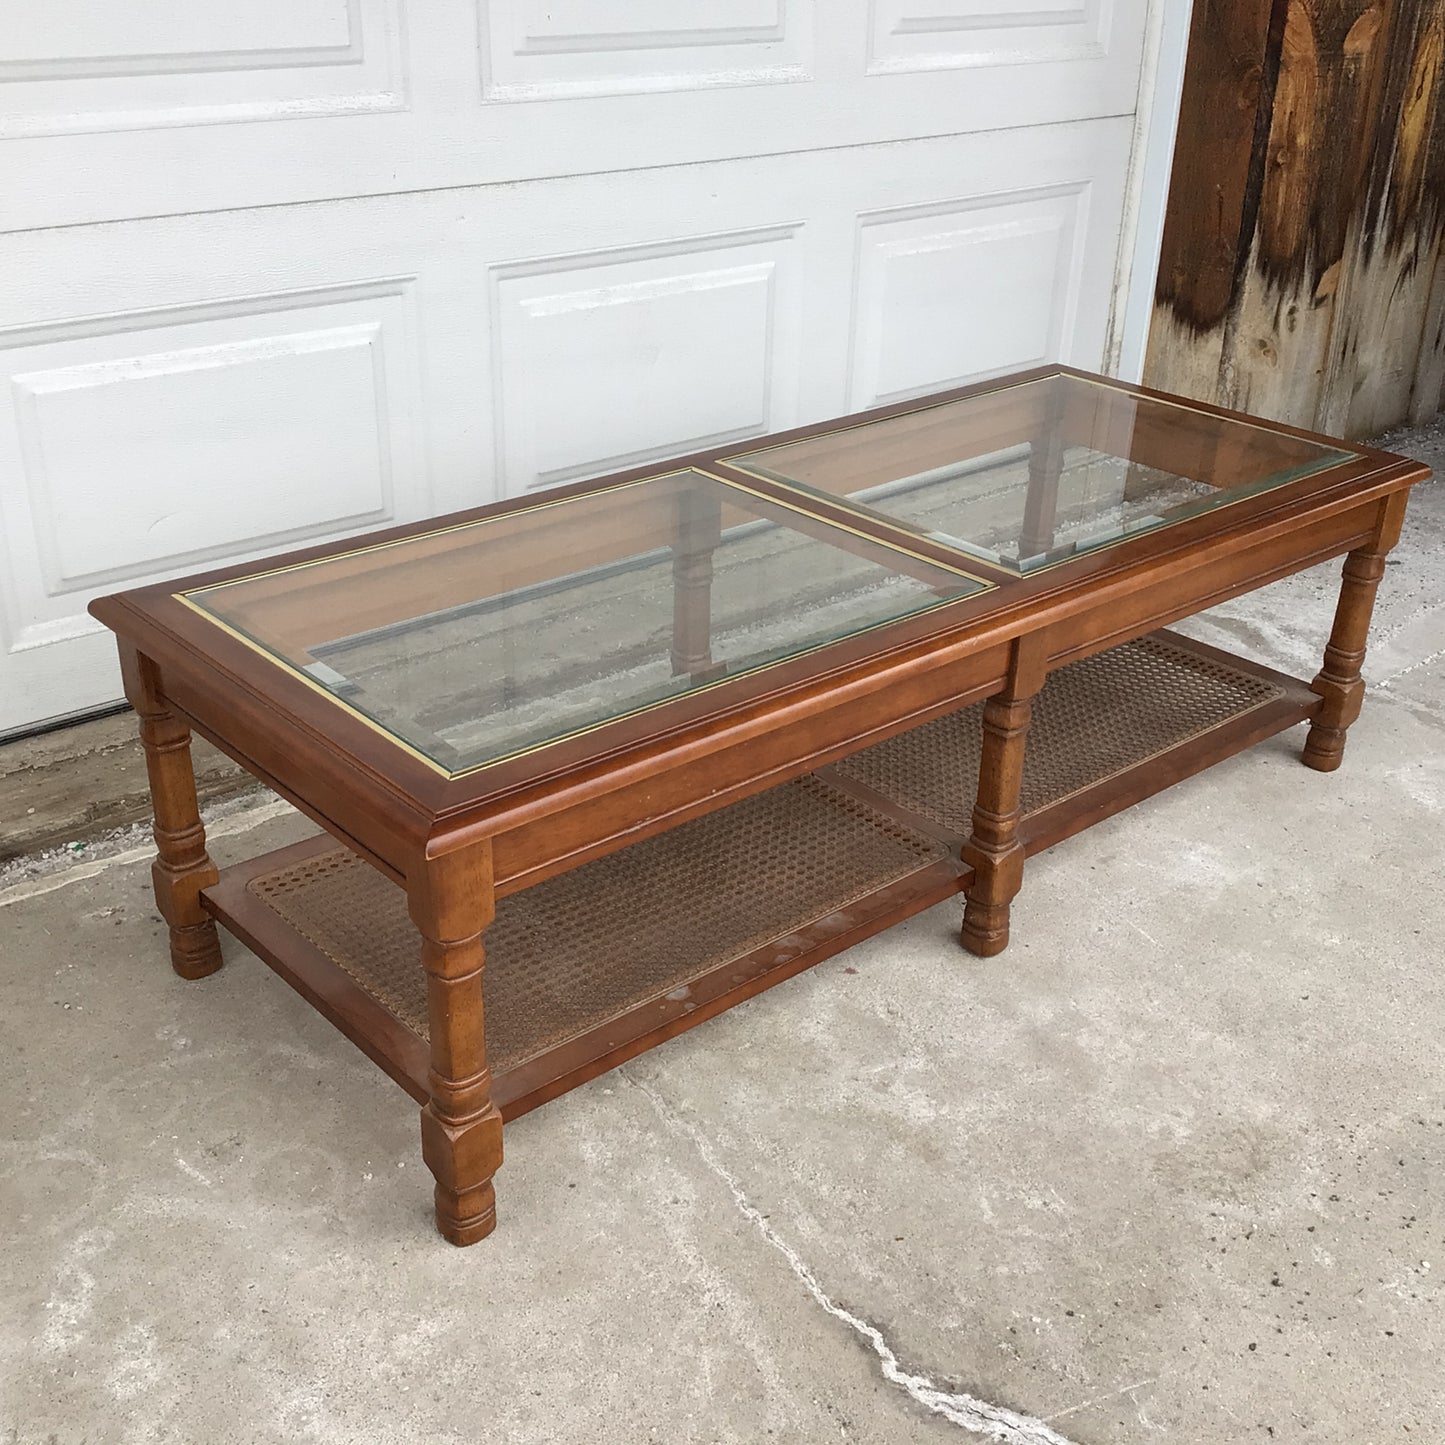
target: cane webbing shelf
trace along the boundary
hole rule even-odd
[[[717,1013],[734,989],[798,971],[843,933],[862,938],[883,920],[939,902],[967,881],[968,870],[955,861],[976,785],[982,705],[975,704],[867,749],[829,768],[758,794],[500,900],[487,936],[486,1029],[494,1097],[509,1118],[560,1092],[555,1080],[635,1053],[702,1009]],[[1064,667],[1052,676],[1038,699],[1024,784],[1025,834],[1038,847],[1112,811],[1122,775],[1142,773],[1172,752],[1194,749],[1180,764],[1192,771],[1239,745],[1241,730],[1260,737],[1305,719],[1320,699],[1301,683],[1168,633],[1157,633]],[[208,907],[303,991],[346,995],[352,1034],[419,1098],[425,1095],[427,1023],[426,979],[403,892],[354,853],[324,835],[231,870],[205,895]],[[297,944],[303,945],[308,966],[296,972]]]
[[[503,899],[487,936],[487,1035],[494,1096],[510,1116],[535,1103],[529,1081],[551,1076],[568,1056],[599,1058],[664,1020],[684,1019],[759,972],[788,968],[823,941],[850,930],[862,935],[880,900],[913,892],[934,901],[951,891],[959,870],[946,845],[814,777],[803,777]],[[355,856],[324,837],[242,869],[209,895],[216,914],[245,928],[264,958],[288,957],[298,937],[313,950],[312,965],[339,972],[378,1008],[420,1044],[427,1038],[425,978],[402,891]],[[426,1055],[403,1040],[400,1055],[383,1061],[394,1075],[423,1087]]]
[[[1160,632],[1103,652],[1053,673],[1034,703],[1021,798],[1025,818],[1226,723],[1238,721],[1271,704],[1308,692],[1301,684],[1171,633]],[[836,766],[840,777],[864,785],[938,827],[952,840],[968,833],[979,768],[982,705],[974,705],[862,751]]]

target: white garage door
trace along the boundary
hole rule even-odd
[[[92,595],[231,559],[407,520],[1056,358],[1097,366],[1106,359],[1145,28],[1145,0],[432,0],[136,0],[0,0],[0,367],[0,732],[102,704],[120,694],[110,641],[84,614]]]

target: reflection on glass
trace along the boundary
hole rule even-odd
[[[1347,461],[1355,454],[1079,378],[1058,376],[1011,386],[733,458],[730,464],[758,475],[839,497],[950,546],[1022,574],[1144,531],[1152,530]]]
[[[983,588],[986,584],[693,471],[685,471],[586,493],[444,530],[192,592],[192,605],[238,632],[452,773],[504,757]]]

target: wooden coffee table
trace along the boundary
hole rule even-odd
[[[140,716],[155,810],[155,885],[177,973],[194,980],[220,968],[219,920],[420,1101],[423,1156],[434,1175],[437,1227],[456,1245],[478,1241],[495,1226],[493,1181],[506,1121],[954,891],[964,891],[963,946],[984,957],[1004,948],[1026,856],[1296,722],[1310,721],[1303,761],[1322,772],[1336,767],[1363,694],[1360,673],[1373,596],[1422,465],[1060,368],[1046,369],[358,539],[99,599],[91,611],[118,634],[127,694]],[[1309,685],[1164,631],[1160,626],[1340,553],[1348,557],[1323,671]],[[320,836],[219,874],[208,857],[188,753],[195,729],[322,826]]]

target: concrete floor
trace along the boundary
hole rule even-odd
[[[1340,773],[1324,777],[1297,766],[1298,732],[1276,739],[1032,861],[1007,954],[984,963],[956,948],[957,904],[941,906],[509,1126],[496,1235],[462,1252],[433,1235],[413,1104],[239,945],[220,975],[193,985],[172,977],[133,836],[76,864],[14,865],[0,880],[0,1053],[8,1101],[0,1142],[0,1443],[14,1445],[120,1442],[521,1442],[922,1441],[989,1437],[1016,1442],[1343,1442],[1382,1445],[1445,1439],[1445,969],[1445,486],[1420,487],[1378,606],[1369,700]],[[1316,667],[1339,575],[1334,564],[1199,619],[1196,633],[1307,675]],[[293,817],[240,800],[212,828],[223,863],[304,832]],[[1438,428],[1397,442],[1445,467],[1445,436]]]

